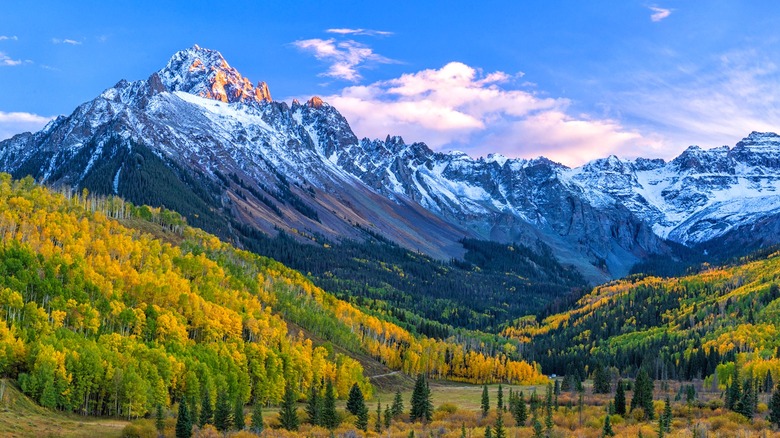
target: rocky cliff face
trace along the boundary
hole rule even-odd
[[[780,199],[777,195],[780,160],[780,138],[775,134],[753,133],[732,149],[725,147],[708,150],[692,147],[670,162],[649,159],[623,160],[611,156],[572,170],[546,159],[522,160],[493,155],[475,160],[461,153],[437,154],[421,143],[406,144],[399,136],[380,140],[358,139],[337,109],[315,97],[304,104],[273,101],[266,83],[255,85],[228,64],[218,52],[195,46],[175,54],[164,68],[142,81],[121,81],[66,117],[59,117],[38,133],[20,135],[0,143],[0,168],[17,176],[31,175],[48,184],[65,184],[181,210],[192,223],[230,237],[237,226],[274,234],[279,228],[317,245],[320,235],[330,239],[361,238],[368,229],[408,247],[445,259],[463,254],[459,240],[465,237],[548,245],[563,262],[575,265],[593,282],[625,274],[635,262],[651,254],[668,253],[664,238],[690,246],[743,234],[747,226],[769,220],[780,211]]]

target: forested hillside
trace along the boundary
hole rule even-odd
[[[641,367],[649,370],[656,378],[689,380],[703,379],[724,385],[730,378],[735,364],[744,377],[754,376],[763,380],[769,371],[772,376],[780,377],[780,289],[780,254],[765,251],[726,267],[708,267],[699,273],[679,278],[666,278],[636,276],[599,286],[576,303],[570,311],[551,315],[539,322],[533,317],[519,319],[503,333],[526,342],[524,353],[539,362],[546,373],[577,374],[583,377],[598,367],[615,366],[622,374],[633,376]]]
[[[517,360],[511,343],[495,355],[483,354],[479,347],[415,337],[397,326],[368,315],[318,289],[297,272],[267,258],[240,251],[199,230],[187,227],[176,212],[134,206],[119,199],[57,194],[35,184],[30,178],[14,182],[6,173],[0,177],[0,324],[0,374],[18,380],[23,391],[46,407],[95,415],[139,416],[185,398],[195,407],[206,392],[213,401],[220,392],[239,402],[278,403],[288,385],[303,399],[314,381],[331,380],[339,396],[344,397],[355,382],[370,396],[371,388],[358,361],[326,345],[315,346],[308,338],[288,335],[288,320],[313,333],[349,351],[364,351],[394,369],[457,380],[535,382],[544,380],[535,366]],[[124,226],[121,222],[146,224],[141,228],[157,229],[167,240]]]

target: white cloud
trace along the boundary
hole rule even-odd
[[[45,126],[54,117],[46,117],[35,114],[24,112],[6,112],[0,111],[0,140],[6,139],[23,132],[36,132]]]
[[[651,21],[655,22],[659,22],[666,18],[670,16],[673,10],[669,9],[662,8],[655,6],[649,6],[648,8],[653,12],[650,17]]]
[[[82,43],[83,42],[79,41],[72,39],[64,38],[66,39],[52,38],[52,43],[57,44],[58,44],[81,45]]]
[[[9,57],[9,56],[2,52],[0,52],[0,66],[16,66],[20,65],[24,62],[23,61],[18,59],[13,59]]]
[[[371,63],[389,64],[397,62],[373,52],[371,48],[352,40],[339,41],[332,38],[327,40],[321,39],[311,39],[295,41],[291,43],[300,50],[311,53],[319,60],[330,64],[328,70],[320,75],[354,82],[360,80],[361,76],[358,70]]]
[[[332,28],[326,30],[326,33],[332,33],[342,35],[353,35],[376,36],[388,36],[393,35],[393,32],[367,29],[357,28],[359,29],[345,28]]]
[[[657,147],[657,142],[625,128],[618,121],[593,119],[586,116],[569,114],[570,103],[567,99],[546,97],[525,90],[509,87],[520,75],[513,76],[503,72],[486,73],[462,63],[452,62],[439,69],[430,69],[404,75],[395,79],[344,88],[341,93],[325,98],[344,114],[358,136],[383,138],[387,134],[403,136],[407,142],[423,141],[436,150],[460,149],[475,156],[498,152],[508,156],[528,158],[543,155],[569,165],[577,165],[594,158],[602,157],[629,147],[649,149]]]
[[[18,39],[18,37],[16,36],[12,36],[0,35],[0,41],[10,40],[17,41]]]

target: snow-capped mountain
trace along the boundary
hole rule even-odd
[[[780,192],[780,136],[754,133],[735,146],[704,150],[693,146],[673,161],[639,159],[630,161],[609,157],[572,169],[543,158],[524,160],[496,156],[474,159],[461,153],[437,154],[421,143],[406,144],[399,136],[380,140],[358,139],[336,109],[315,97],[304,104],[273,101],[264,81],[255,85],[230,66],[218,52],[196,46],[176,53],[164,68],[142,81],[121,81],[66,117],[59,117],[36,134],[25,133],[0,143],[0,168],[17,176],[31,175],[49,184],[65,184],[106,194],[118,194],[136,203],[163,205],[178,210],[194,224],[226,237],[281,230],[318,245],[320,239],[363,238],[366,232],[378,233],[408,248],[444,258],[461,256],[463,237],[547,245],[562,262],[576,266],[593,281],[626,274],[632,265],[650,255],[671,252],[664,239],[692,246],[725,238],[750,244],[739,231],[762,223],[780,227]],[[761,245],[772,240],[772,235],[761,236]]]

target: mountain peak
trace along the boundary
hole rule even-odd
[[[164,68],[158,72],[159,77],[168,90],[175,91],[181,91],[207,98],[222,101],[227,103],[240,102],[254,102],[271,101],[271,95],[265,82],[258,83],[257,87],[253,86],[250,80],[244,77],[234,68],[230,66],[220,52],[202,47],[196,44],[189,48],[175,53]]]

